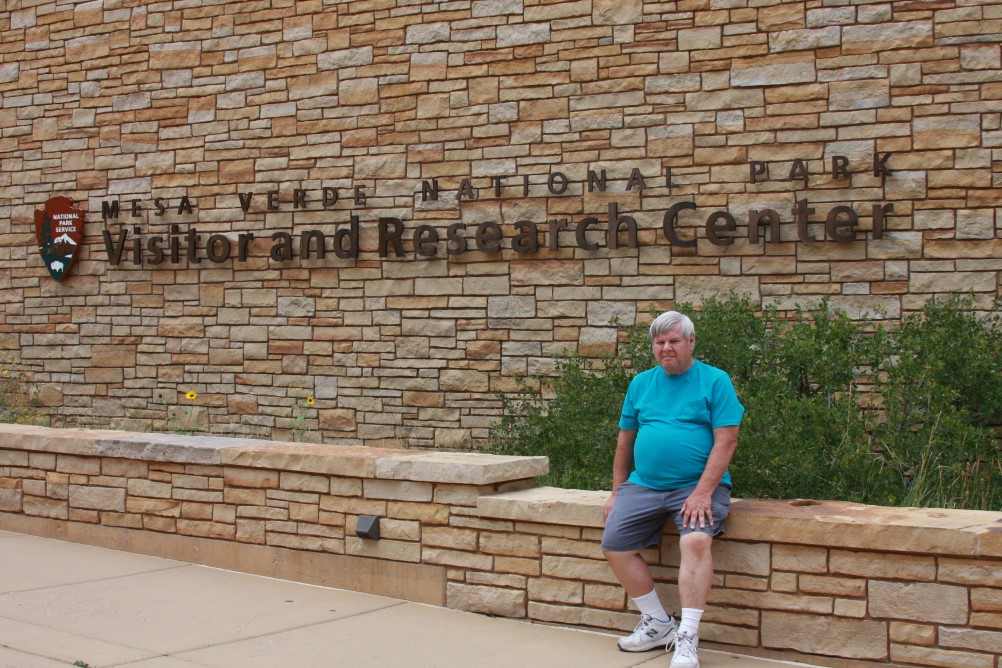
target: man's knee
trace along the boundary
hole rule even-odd
[[[622,551],[602,550],[603,554],[609,563],[630,561],[639,555],[639,551]]]
[[[683,557],[687,556],[699,558],[708,557],[711,553],[713,538],[708,534],[700,532],[693,532],[681,537],[679,545]]]

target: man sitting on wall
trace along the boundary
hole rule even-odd
[[[649,327],[656,367],[638,374],[630,383],[623,405],[613,469],[613,491],[604,508],[605,527],[601,547],[616,577],[642,614],[634,632],[618,641],[620,650],[634,652],[675,645],[671,668],[698,668],[698,625],[712,584],[713,570],[711,550],[712,538],[723,534],[730,501],[730,476],[727,468],[735,450],[743,409],[727,373],[694,359],[695,330],[689,317],[671,310],[658,316]],[[639,551],[659,544],[663,527],[670,514],[679,530],[681,559],[677,583],[683,611],[679,627],[664,609],[655,590],[651,571]]]

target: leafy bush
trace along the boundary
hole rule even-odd
[[[982,318],[971,312],[971,301],[956,297],[941,303],[930,303],[920,314],[907,318],[896,331],[871,330],[823,304],[816,312],[781,313],[776,307],[761,308],[737,297],[708,301],[697,311],[687,304],[677,306],[693,318],[697,332],[696,357],[729,372],[746,411],[732,470],[738,496],[765,498],[820,498],[850,500],[874,504],[985,508],[1002,508],[1002,462],[994,429],[1002,422],[1002,326],[997,315]],[[575,354],[557,360],[557,377],[523,379],[518,393],[502,397],[504,416],[491,433],[487,449],[506,454],[544,454],[550,457],[551,473],[541,482],[566,488],[609,489],[621,401],[632,375],[653,365],[645,326],[622,328],[618,356],[592,359]]]
[[[747,301],[731,300],[722,304],[712,300],[693,318],[697,328],[697,352],[709,363],[729,371],[746,410],[732,472],[741,496],[799,498],[852,498],[874,503],[873,495],[884,486],[878,460],[867,452],[865,422],[860,404],[856,400],[855,376],[873,364],[875,339],[866,336],[844,313],[831,311],[825,303],[814,314],[799,310],[782,319],[774,306],[758,315]]]
[[[14,365],[6,363],[0,363],[0,422],[4,423],[27,424],[42,424],[45,420],[37,411],[21,383],[21,375]]]
[[[871,430],[872,447],[886,469],[892,471],[897,485],[890,491],[888,504],[996,509],[1002,508],[1002,458],[995,430],[1002,422],[1002,325],[997,315],[982,319],[970,311],[970,300],[955,299],[927,305],[921,315],[907,318],[898,333],[887,364],[887,376],[879,385],[883,410],[874,417]]]

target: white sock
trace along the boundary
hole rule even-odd
[[[648,615],[660,621],[665,622],[669,621],[671,617],[664,609],[660,601],[656,590],[652,590],[651,592],[639,597],[631,599],[638,608],[642,614]]]
[[[703,611],[702,609],[686,608],[682,608],[682,615],[680,625],[678,631],[680,633],[685,632],[694,635],[698,635],[698,628]]]

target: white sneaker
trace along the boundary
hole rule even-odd
[[[669,668],[699,668],[698,651],[698,635],[687,632],[682,632],[677,634],[675,645],[675,652]]]
[[[649,615],[643,614],[640,621],[630,635],[619,639],[618,646],[621,651],[632,652],[642,652],[651,650],[656,648],[663,647],[667,650],[674,642],[677,628],[674,618],[670,615],[668,621],[661,621]]]

